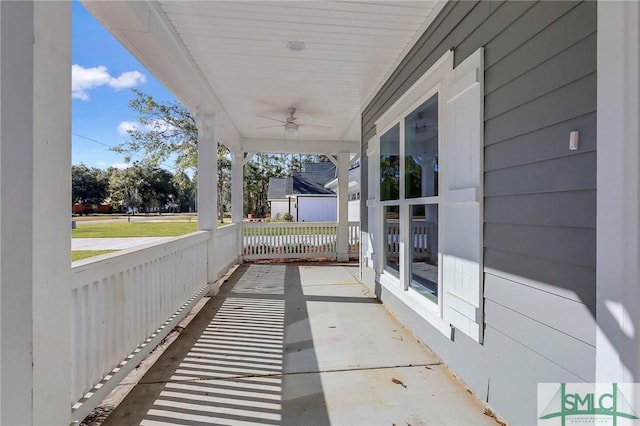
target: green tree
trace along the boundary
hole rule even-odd
[[[102,170],[95,168],[90,168],[82,163],[78,165],[72,165],[72,203],[93,204],[100,204],[107,198],[108,192],[108,174]]]
[[[174,182],[174,176],[166,170],[146,165],[135,164],[123,170],[111,169],[109,183],[110,197],[113,205],[121,210],[130,211],[143,211],[162,210],[168,204],[177,198],[178,191]]]
[[[182,173],[177,173],[173,175],[173,183],[176,190],[176,198],[174,201],[177,205],[178,211],[185,212],[192,212],[196,210],[197,180],[191,178],[183,171]]]
[[[287,155],[279,154],[258,153],[247,164],[244,169],[244,194],[245,192],[244,208],[245,214],[253,213],[261,217],[265,215],[269,210],[268,199],[267,201],[269,179],[272,177],[282,177],[289,176],[292,170],[290,161],[288,159]]]
[[[130,211],[134,213],[140,208],[142,204],[141,189],[145,184],[136,167],[134,166],[122,170],[110,168],[109,189],[111,202],[114,207],[121,211]]]
[[[218,198],[218,218],[221,224],[224,218],[224,213],[231,210],[231,158],[229,150],[224,145],[219,145],[217,155],[218,177],[218,186],[217,190]]]
[[[125,155],[125,161],[130,162],[132,155],[142,155],[145,162],[152,166],[157,166],[174,157],[176,172],[180,173],[197,168],[197,150],[198,134],[195,120],[189,111],[180,104],[172,102],[159,103],[152,96],[137,89],[132,89],[136,97],[130,101],[129,105],[138,115],[136,126],[126,132],[131,138],[124,143],[116,146],[114,150]]]
[[[187,191],[197,176],[198,152],[198,132],[195,119],[191,113],[180,104],[173,102],[157,102],[153,96],[136,89],[132,89],[135,96],[128,105],[138,114],[137,124],[132,129],[128,130],[129,140],[115,147],[114,151],[125,154],[125,161],[130,162],[133,155],[142,155],[143,163],[151,167],[155,167],[170,160],[174,160],[175,170],[175,176],[179,176],[182,186],[181,198],[190,207],[189,201],[195,201],[195,191],[187,197]],[[230,194],[231,165],[229,152],[226,147],[218,145],[218,207],[220,220],[222,220],[223,210],[229,206]],[[145,194],[143,190],[141,205],[145,204]],[[185,180],[185,176],[194,176],[194,179]]]

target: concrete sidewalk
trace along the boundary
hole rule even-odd
[[[237,270],[215,298],[210,299],[199,313],[106,421],[105,425],[171,424],[190,425],[221,424],[312,425],[495,425],[495,420],[483,414],[484,408],[415,337],[397,322],[356,279],[357,266],[303,264],[244,264]]]

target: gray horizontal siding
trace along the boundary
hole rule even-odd
[[[584,304],[578,301],[562,297],[558,297],[554,294],[532,286],[525,285],[517,281],[487,273],[485,277],[485,298],[500,306],[507,307],[515,313],[526,317],[538,323],[542,326],[548,327],[593,347],[595,347],[595,328],[583,326],[591,321],[591,313]],[[517,340],[528,340],[521,337],[526,335],[524,329],[515,336]],[[566,321],[567,317],[575,318],[577,321]],[[494,326],[489,320],[487,325]],[[500,328],[500,322],[495,326]]]
[[[498,412],[502,416],[514,425],[533,425],[538,424],[537,401],[537,383],[562,382],[572,383],[584,381],[584,378],[578,376],[565,369],[538,353],[523,345],[516,340],[491,326],[487,326],[485,332],[485,349],[484,358],[491,360],[499,360],[488,365],[490,379],[486,383],[487,400]]]
[[[485,215],[491,218],[492,223],[516,225],[529,225],[549,227],[574,227],[595,229],[595,217],[590,215],[583,215],[584,209],[591,209],[596,201],[596,190],[586,190],[584,191],[575,191],[517,195],[485,198]]]
[[[526,254],[518,254],[511,251],[504,251],[496,249],[485,248],[484,254],[485,268],[487,272],[495,271],[497,275],[511,274],[514,280],[565,298],[581,302],[587,307],[595,319],[595,293],[593,289],[595,285],[595,275],[592,268],[560,262],[542,257],[536,257]],[[586,328],[589,324],[583,324]]]
[[[596,378],[593,366],[595,362],[595,347],[520,313],[489,300],[485,300],[485,314],[487,326],[491,326],[536,353],[579,377],[584,381],[592,381]]]
[[[490,92],[486,87],[485,93],[485,119],[489,120],[493,117],[516,108],[544,95],[554,91],[592,73],[596,68],[596,59],[592,49],[596,44],[596,34],[591,35],[564,51],[517,77],[505,83],[495,81],[495,74],[487,72],[485,79],[486,84],[498,88]],[[503,74],[502,78],[510,78]],[[503,69],[497,66],[493,68]],[[516,92],[519,96],[513,96]]]
[[[546,61],[561,53],[566,57],[571,57],[575,55],[572,46],[595,32],[596,26],[596,2],[590,2],[590,4],[581,4],[570,9],[547,26],[504,56],[498,58],[490,56],[485,64],[486,70],[486,92],[490,93],[503,84],[544,65]],[[572,3],[562,6],[563,2],[558,2],[563,10],[571,7]],[[487,49],[494,50],[493,41],[487,45]],[[554,7],[544,2],[540,5],[545,8]],[[536,25],[535,21],[528,20],[528,25]],[[555,68],[552,73],[561,72],[561,69]],[[582,68],[574,68],[574,71],[582,71]],[[521,30],[521,26],[515,26],[514,29]],[[550,74],[547,78],[554,77]]]
[[[491,48],[485,51],[485,67],[488,68],[501,60],[540,34],[549,31],[548,27],[564,17],[570,11],[579,5],[580,1],[557,1],[549,2],[550,1],[535,2],[527,12],[515,20],[507,22],[503,21],[499,23],[500,31],[495,38],[486,39]],[[472,40],[473,36],[468,39]]]
[[[485,172],[494,170],[522,165],[575,155],[574,151],[568,151],[567,147],[569,142],[568,133],[576,129],[580,129],[579,142],[579,152],[590,152],[596,150],[596,112],[570,119],[514,138],[504,140],[485,147]]]
[[[485,120],[485,144],[491,144],[518,136],[592,112],[596,111],[596,77],[594,69],[593,73],[558,89],[550,93],[546,94],[516,108],[502,112],[490,120]]]
[[[595,174],[596,152],[587,152],[523,165],[485,172],[485,195],[490,196],[523,194],[592,189],[596,189],[596,178]],[[565,139],[557,142],[568,145],[568,133]],[[487,217],[487,221],[492,221],[492,217]]]
[[[375,121],[392,105],[449,49],[454,48],[454,65],[458,64],[480,47],[485,47],[484,210],[485,320],[486,324],[484,346],[463,343],[466,339],[448,342],[435,339],[435,349],[456,372],[506,418],[515,423],[534,423],[536,418],[532,406],[537,382],[594,380],[595,291],[596,121],[596,3],[575,1],[541,2],[507,1],[453,2],[447,4],[362,113],[363,153],[367,142],[375,133]],[[568,149],[569,131],[580,131],[580,147],[575,152]],[[515,397],[521,385],[529,386],[529,397]],[[482,372],[477,372],[477,362],[483,362]]]
[[[496,223],[485,223],[485,247],[527,256],[536,257],[553,261],[557,263],[564,263],[589,268],[595,264],[595,229],[564,227],[556,227],[525,225],[500,224]]]

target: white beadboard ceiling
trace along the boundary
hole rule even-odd
[[[285,120],[289,106],[297,108],[299,131],[285,134],[287,138],[315,140],[360,140],[360,112],[444,4],[441,0],[425,1],[350,2],[288,1],[161,1],[149,7],[164,24],[164,31],[172,33],[173,49],[183,49],[181,57],[190,60],[219,101],[241,138],[264,139],[283,139],[285,132],[283,127],[261,128],[279,123],[264,117]],[[148,44],[140,42],[132,32],[117,30],[130,27],[131,18],[109,7],[85,0],[84,4],[153,72],[159,68],[159,63],[154,64],[154,55],[143,51]],[[297,53],[286,48],[288,41],[303,41],[307,47]],[[181,85],[165,81],[170,91]]]

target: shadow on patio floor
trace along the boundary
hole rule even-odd
[[[195,425],[216,424],[317,425],[342,424],[494,424],[490,419],[482,415],[482,408],[415,338],[389,315],[354,277],[355,267],[335,265],[281,264],[241,265],[223,287],[219,295],[211,299],[126,398],[111,414],[103,425],[166,424]]]

